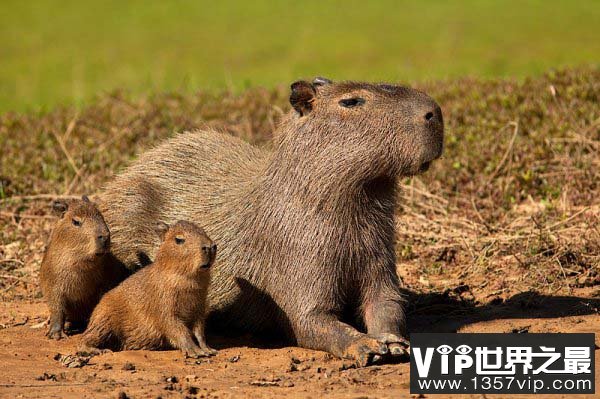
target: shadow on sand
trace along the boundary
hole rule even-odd
[[[499,299],[486,304],[482,304],[470,299],[465,299],[448,291],[441,293],[435,293],[419,294],[411,292],[407,293],[409,306],[407,310],[408,318],[408,328],[410,332],[454,332],[467,325],[479,322],[506,319],[542,319],[595,314],[600,313],[600,299],[569,296],[556,296],[544,295],[534,291],[529,291],[517,294],[504,301]]]
[[[407,310],[408,333],[429,332],[456,332],[462,327],[475,323],[494,320],[511,319],[543,319],[582,315],[600,314],[600,299],[569,296],[551,296],[529,291],[517,294],[504,301],[499,299],[486,304],[482,304],[472,299],[467,299],[453,291],[426,293],[421,293],[405,290],[405,294],[408,301]],[[262,331],[255,334],[245,333],[230,325],[226,327],[212,325],[210,337],[216,349],[244,346],[259,348],[277,348],[294,345],[293,339],[273,330]],[[289,321],[282,311],[266,293],[253,293],[252,297],[257,298],[263,312],[267,309],[290,328]],[[241,284],[244,290],[257,290],[249,284]],[[250,315],[252,309],[248,306],[246,316]],[[253,311],[258,310],[254,306]]]

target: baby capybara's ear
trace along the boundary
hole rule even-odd
[[[88,196],[86,195],[82,195],[81,199],[83,200],[81,201],[87,202],[89,203],[90,201]]]
[[[169,225],[163,222],[159,221],[160,222],[157,222],[154,229],[161,241],[164,241],[166,234],[169,229]]]
[[[305,81],[296,81],[291,86],[291,94],[289,99],[290,103],[295,110],[302,116],[308,114],[312,109],[312,104],[314,100],[316,95],[316,91],[314,86],[310,83]]]
[[[68,204],[66,201],[58,200],[54,200],[52,204],[52,210],[54,215],[62,218],[62,217],[68,209]]]

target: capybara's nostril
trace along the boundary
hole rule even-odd
[[[216,254],[217,249],[217,245],[215,244],[214,243],[211,247],[211,248],[214,254],[215,252]]]
[[[434,117],[434,113],[432,112],[427,112],[425,115],[425,117],[426,121],[430,121]]]
[[[209,254],[211,251],[211,246],[205,245],[202,246],[202,250],[205,254]]]
[[[103,244],[104,245],[108,242],[109,238],[108,236],[103,235],[99,235],[97,238],[99,243]]]

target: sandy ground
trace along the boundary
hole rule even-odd
[[[105,354],[93,357],[81,368],[81,359],[85,362],[87,358],[67,357],[76,353],[79,341],[78,334],[59,342],[47,340],[42,325],[48,312],[42,301],[3,302],[0,313],[0,398],[156,398],[178,397],[201,398],[274,397],[312,398],[326,397],[339,398],[409,398],[409,363],[376,365],[360,369],[349,368],[347,362],[331,358],[327,353],[291,347],[268,347],[249,338],[228,338],[210,337],[209,342],[221,352],[211,359],[186,359],[177,351],[129,351]],[[415,310],[409,318],[411,331],[507,332],[597,332],[600,328],[599,301],[581,296],[539,298],[535,307],[527,305],[528,317],[524,317],[524,303],[517,298],[498,305],[479,306],[454,316],[446,311],[440,312],[431,311],[432,305]],[[600,369],[600,353],[596,352],[596,382]],[[489,398],[502,396],[469,395],[455,397]],[[552,394],[552,398],[564,397]]]

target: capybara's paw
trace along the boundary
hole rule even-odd
[[[208,357],[212,355],[208,350],[206,350],[202,349],[198,347],[196,348],[190,348],[182,350],[186,358],[195,358]]]
[[[372,335],[372,337],[381,343],[387,345],[389,354],[395,358],[408,358],[410,351],[410,345],[409,341],[402,337],[395,334],[389,333],[381,333],[383,334]]]
[[[109,353],[112,353],[112,350],[108,349],[102,349],[84,344],[81,344],[78,348],[78,354],[83,353],[92,356],[97,356]]]
[[[205,347],[207,348],[202,349],[209,353],[210,356],[213,356],[218,354],[218,351],[209,347]]]
[[[46,336],[51,339],[60,340],[66,338],[67,338],[67,336],[62,329],[58,328],[52,328],[47,332]]]
[[[388,345],[372,337],[366,336],[362,336],[348,346],[344,353],[343,357],[347,359],[354,360],[356,365],[359,367],[364,367],[378,360],[384,355],[388,353]]]

